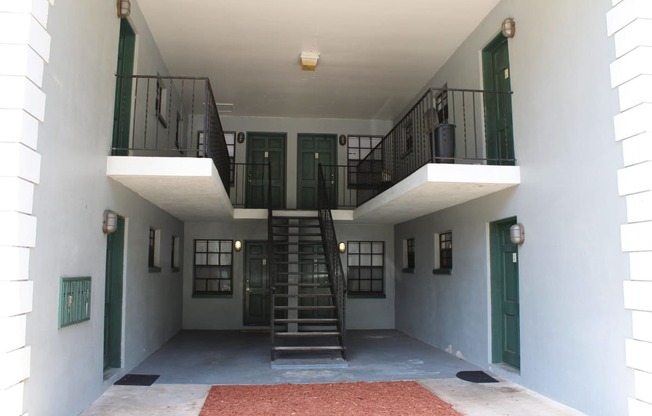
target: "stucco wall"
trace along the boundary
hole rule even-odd
[[[243,329],[248,327],[243,325],[244,301],[244,251],[233,254],[233,293],[232,297],[206,298],[192,298],[193,260],[194,239],[229,239],[247,241],[265,241],[267,237],[266,221],[243,221],[199,223],[186,223],[185,236],[184,271],[183,298],[183,329]],[[394,274],[392,257],[393,249],[393,230],[391,226],[350,225],[343,222],[339,222],[335,224],[338,241],[362,240],[385,241],[386,261],[385,271],[386,297],[370,299],[347,299],[347,328],[352,329],[385,329],[394,327]],[[346,255],[341,255],[342,263],[346,268]]]
[[[481,50],[499,31],[501,20],[510,16],[516,20],[516,37],[509,41],[515,146],[523,183],[516,188],[396,226],[395,231],[395,253],[399,257],[401,240],[412,236],[416,239],[417,271],[412,275],[397,272],[396,328],[509,378],[587,413],[598,415],[626,414],[626,395],[631,389],[631,376],[625,368],[624,342],[631,319],[623,309],[623,279],[628,269],[627,258],[620,252],[619,225],[625,221],[625,202],[617,196],[616,169],[622,165],[622,151],[614,140],[612,116],[617,112],[617,94],[610,89],[609,64],[614,58],[613,40],[607,38],[605,15],[612,3],[607,0],[552,1],[548,2],[506,0],[500,3],[427,85],[439,87],[446,83],[452,88],[476,88],[481,86]],[[514,216],[525,225],[526,243],[519,249],[521,357],[521,372],[512,372],[491,364],[491,340],[488,223]],[[452,276],[432,276],[433,232],[453,231],[454,263]]]
[[[27,342],[32,348],[32,374],[26,386],[25,409],[31,415],[76,415],[92,402],[116,379],[157,349],[181,328],[181,273],[170,270],[170,243],[172,234],[183,238],[183,224],[115,182],[106,177],[106,159],[111,145],[115,86],[115,74],[119,26],[114,2],[58,0],[51,8],[48,29],[52,37],[50,62],[45,66],[43,88],[47,95],[45,120],[39,127],[38,151],[42,154],[41,181],[34,193],[34,211],[39,221],[36,246],[30,253],[30,276],[34,281],[34,309],[27,319]],[[104,382],[103,357],[106,236],[101,232],[103,210],[108,208],[126,218],[123,318],[123,367]],[[90,276],[92,280],[91,321],[57,329],[59,282],[61,276]],[[132,2],[132,20],[138,36],[137,68],[160,65],[160,59],[136,4]],[[161,229],[161,273],[149,273],[147,265],[148,231],[150,226]]]

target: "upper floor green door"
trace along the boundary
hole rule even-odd
[[[486,151],[488,164],[507,165],[515,165],[515,158],[512,123],[512,107],[510,91],[511,91],[511,77],[509,60],[508,41],[504,36],[498,35],[483,51],[483,74],[485,90],[490,92],[485,93],[486,119]]]
[[[113,139],[112,144],[113,150],[112,155],[126,155],[129,144],[129,140],[131,109],[131,98],[132,82],[131,78],[126,78],[116,77],[116,86],[114,112]],[[135,34],[127,19],[121,19],[116,73],[118,75],[133,75],[135,43]]]
[[[318,209],[318,164],[329,166],[333,166],[337,164],[336,144],[336,135],[320,134],[298,134],[297,190],[297,209],[310,210]],[[336,178],[328,178],[329,182],[334,186],[337,182]],[[334,189],[330,189],[331,195],[338,195]],[[335,169],[328,169],[334,175]]]
[[[285,207],[286,183],[285,165],[286,155],[286,133],[270,133],[256,132],[247,134],[247,164],[246,201],[244,205],[248,208],[267,208],[268,168],[264,165],[269,164],[271,172],[271,188],[272,208],[280,209]]]

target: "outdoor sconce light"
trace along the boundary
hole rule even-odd
[[[346,249],[346,244],[344,242],[340,242],[338,245],[338,251],[341,253],[345,253]]]
[[[518,245],[522,245],[524,242],[525,237],[524,228],[522,224],[521,223],[517,223],[517,224],[511,226],[510,229],[510,238],[511,242]]]
[[[125,18],[129,16],[130,15],[131,7],[130,0],[117,0],[117,16],[120,18]]]
[[[343,146],[346,144],[347,139],[345,135],[343,134],[339,136],[339,143],[342,147]]]
[[[513,18],[510,17],[503,20],[501,27],[501,32],[504,37],[509,38],[513,38],[515,34],[515,22]]]
[[[300,65],[302,70],[307,71],[314,71],[318,63],[319,57],[319,53],[313,52],[301,52],[300,57]]]
[[[243,143],[245,140],[245,134],[243,132],[239,132],[237,135],[237,142],[239,143]]]
[[[240,252],[242,249],[242,241],[240,240],[235,240],[234,244],[234,248],[236,252]]]
[[[106,209],[103,214],[103,223],[102,230],[104,234],[110,234],[116,231],[117,227],[117,214],[113,211]]]

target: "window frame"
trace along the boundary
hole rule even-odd
[[[346,261],[347,269],[347,296],[354,298],[385,298],[385,272],[386,258],[385,241],[375,241],[367,240],[361,241],[356,240],[352,241],[347,241],[347,257]],[[361,290],[362,282],[368,282],[369,290]],[[380,289],[374,290],[374,282],[380,282]],[[369,250],[363,250],[363,245],[368,244]],[[375,278],[374,274],[378,275],[378,270],[380,270],[380,278]],[[358,289],[354,289],[356,282]],[[379,261],[381,265],[375,264]],[[357,250],[353,248],[357,246]]]
[[[153,227],[149,227],[148,250],[148,271],[156,273],[161,271],[160,262],[160,250],[161,230]]]
[[[403,267],[402,271],[406,273],[413,273],[415,269],[415,238],[411,237],[403,240]]]
[[[234,239],[206,239],[195,239],[193,242],[193,274],[192,297],[233,297],[233,271],[234,249]],[[216,271],[217,277],[198,277],[198,270],[206,270],[209,276]],[[208,290],[209,282],[217,282],[218,290]],[[198,281],[204,281],[206,290],[198,290]],[[204,250],[198,250],[198,246],[202,243],[206,244]],[[229,259],[227,264],[223,264],[222,256]],[[229,288],[222,291],[223,282],[229,282],[224,286]],[[218,250],[212,250],[210,245],[217,246]],[[217,259],[217,263],[211,264],[213,259]],[[228,277],[222,277],[225,271]],[[201,260],[203,254],[205,259]]]
[[[435,234],[434,242],[435,244],[435,248],[434,252],[435,262],[433,274],[452,274],[453,264],[453,245],[452,232],[451,230]]]
[[[385,137],[380,135],[356,134],[351,134],[347,136],[347,172],[348,176],[347,185],[348,189],[363,189],[372,185],[376,182],[374,176],[382,177],[383,164],[382,141]],[[366,157],[372,153],[375,149],[380,155],[379,159],[369,160],[369,167],[368,172],[359,172],[359,165]],[[369,180],[361,180],[361,173],[369,173]],[[363,140],[368,140],[369,146],[362,146]],[[351,158],[357,150],[357,157]],[[351,143],[356,143],[357,140],[357,146]]]

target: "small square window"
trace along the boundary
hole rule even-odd
[[[233,255],[233,240],[228,240],[199,239],[194,241],[194,285],[193,296],[199,297],[204,296],[209,296],[232,295]]]

